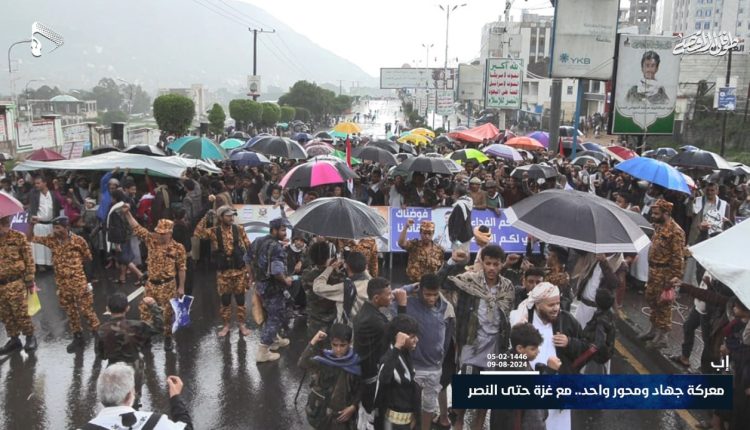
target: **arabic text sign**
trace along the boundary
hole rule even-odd
[[[71,125],[65,126],[62,129],[63,135],[63,139],[64,143],[75,142],[81,142],[88,141],[90,136],[89,127],[87,124],[75,124]]]
[[[454,375],[452,382],[454,407],[461,409],[732,409],[732,375],[600,375],[568,374],[546,375],[512,374],[512,370],[525,370],[526,360],[520,359],[492,367],[508,371],[509,374]]]
[[[520,109],[521,105],[522,91],[522,85],[524,70],[523,59],[487,59],[486,68],[485,108]]]
[[[737,100],[736,93],[736,87],[721,87],[718,91],[718,110],[730,111],[734,111],[736,107]]]
[[[17,123],[18,134],[17,147],[18,151],[24,151],[56,146],[56,142],[54,126],[54,121],[36,121],[34,122],[21,122]]]
[[[380,89],[402,89],[406,88],[421,89],[454,89],[454,78],[456,74],[456,69],[450,68],[446,69],[440,68],[381,68],[380,75]]]
[[[619,13],[619,0],[557,0],[555,11],[554,43],[553,47],[551,75],[556,78],[582,78],[598,80],[610,80],[612,76],[617,24]]]
[[[458,99],[464,101],[470,100],[474,101],[483,99],[483,76],[484,72],[481,65],[460,64],[458,70]]]
[[[437,100],[436,115],[452,115],[454,112],[454,92],[451,90],[437,90]]]
[[[714,56],[720,56],[724,55],[731,50],[735,50],[738,46],[738,39],[732,37],[730,33],[723,31],[719,33],[713,32],[698,31],[688,36],[683,38],[677,43],[672,51],[674,55],[707,54]]]

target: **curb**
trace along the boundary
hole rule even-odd
[[[643,350],[648,353],[650,357],[654,359],[661,371],[664,371],[669,374],[686,374],[685,369],[675,364],[659,350],[656,350],[645,348],[644,343],[637,338],[639,334],[645,330],[627,316],[626,314],[624,318],[616,318],[616,324],[617,330],[628,338],[628,340],[637,345],[644,345]]]

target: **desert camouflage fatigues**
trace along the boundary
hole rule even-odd
[[[8,234],[0,238],[0,320],[5,326],[6,332],[9,337],[15,337],[22,333],[27,336],[33,335],[34,329],[28,313],[27,292],[26,285],[34,282],[35,268],[31,247],[24,234],[11,229]]]
[[[166,245],[161,245],[155,233],[151,233],[143,227],[139,225],[133,229],[134,234],[147,245],[148,253],[147,263],[148,273],[148,281],[145,287],[145,297],[152,297],[163,311],[164,335],[170,337],[172,328],[173,310],[169,300],[177,296],[177,288],[176,279],[177,271],[186,271],[186,252],[182,244],[172,240]],[[139,309],[141,319],[149,324],[153,321],[148,305],[141,301]]]
[[[664,303],[659,300],[663,291],[671,287],[670,280],[675,277],[682,279],[684,268],[684,257],[685,235],[683,230],[674,220],[670,221],[661,227],[657,227],[651,241],[651,245],[648,256],[649,269],[646,290],[646,299],[651,309],[650,319],[653,327],[668,331],[671,327],[671,303]]]
[[[244,295],[248,285],[246,279],[248,272],[245,266],[241,269],[233,269],[217,271],[217,290],[219,295],[231,294],[232,295]],[[206,218],[204,217],[198,224],[195,229],[194,236],[201,239],[211,239],[211,250],[217,250],[219,246],[217,232],[221,231],[224,255],[232,255],[233,251],[233,235],[231,227],[227,228],[220,226],[208,228],[205,227]],[[244,249],[243,254],[250,248],[250,242],[241,226],[237,226],[238,230],[239,242]],[[231,319],[231,303],[227,306],[221,305],[220,313],[225,324],[229,323]],[[237,306],[237,321],[245,324],[247,311],[245,304]]]
[[[373,277],[377,277],[379,272],[378,267],[378,249],[376,239],[369,238],[359,239],[359,243],[355,243],[354,241],[344,240],[340,241],[338,248],[341,251],[344,247],[348,246],[352,252],[358,252],[363,254],[367,260],[367,269],[369,274]]]
[[[544,281],[551,283],[559,288],[561,297],[561,305],[565,310],[569,310],[573,299],[573,294],[570,287],[570,278],[568,273],[564,271],[559,271],[553,268],[549,272],[544,278]]]
[[[419,239],[413,239],[408,241],[405,248],[408,254],[408,261],[406,271],[407,275],[412,282],[419,282],[423,275],[436,272],[440,269],[444,261],[444,252],[442,248],[431,241],[425,246]]]
[[[91,261],[92,257],[88,244],[84,238],[70,232],[68,240],[62,242],[54,236],[32,236],[31,241],[47,247],[51,250],[57,288],[57,293],[61,308],[65,311],[68,318],[69,327],[73,333],[82,332],[81,315],[87,320],[92,331],[96,331],[99,326],[99,320],[93,309],[93,293],[88,288],[88,281],[85,274],[84,267],[85,262]]]

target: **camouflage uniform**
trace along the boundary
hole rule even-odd
[[[651,245],[648,255],[649,268],[645,296],[651,311],[650,321],[653,327],[663,330],[670,330],[672,322],[671,314],[672,303],[664,303],[660,301],[661,294],[666,289],[671,288],[670,280],[675,277],[682,279],[684,268],[684,253],[685,235],[683,229],[671,218],[668,223],[656,228],[651,241]]]
[[[146,346],[152,337],[160,333],[163,329],[162,310],[155,302],[149,309],[153,325],[137,320],[128,320],[124,317],[114,318],[102,324],[98,331],[98,337],[95,347],[97,355],[102,359],[108,360],[108,366],[120,362],[126,363],[134,368],[136,397],[134,404],[138,405],[140,399],[145,367],[141,353],[142,349]]]
[[[244,296],[248,285],[247,280],[248,272],[246,267],[239,269],[217,270],[216,281],[219,296],[227,295]],[[229,256],[233,254],[233,235],[231,226],[228,228],[221,225],[209,228],[205,228],[206,220],[205,216],[198,224],[195,229],[194,236],[203,240],[211,239],[211,250],[218,250],[219,244],[217,233],[221,231],[223,246],[223,254]],[[220,311],[224,324],[229,324],[232,315],[231,298],[229,304],[222,303]],[[250,242],[241,226],[237,226],[239,243],[243,249],[243,255],[250,247]],[[237,321],[243,325],[246,320],[247,310],[243,299],[242,304],[237,304]]]
[[[270,235],[268,235],[260,239],[256,240],[249,252],[246,261],[256,261],[253,267],[257,267],[254,277],[257,290],[261,297],[264,309],[267,316],[261,332],[261,345],[272,345],[280,328],[283,326],[284,320],[285,300],[284,293],[286,285],[282,282],[276,279],[276,276],[286,276],[286,251],[279,241]]]
[[[31,247],[24,234],[11,229],[4,237],[0,238],[0,320],[5,326],[6,332],[9,337],[16,337],[21,333],[27,336],[32,336],[35,331],[28,313],[27,294],[26,286],[34,282],[35,268]]]
[[[363,254],[366,258],[368,263],[367,266],[368,273],[373,277],[377,277],[379,272],[378,265],[378,249],[376,239],[368,238],[360,239],[358,243],[348,240],[343,240],[339,241],[338,248],[339,250],[343,250],[343,248],[348,246],[352,252],[358,252]]]
[[[418,239],[413,239],[407,242],[405,249],[408,254],[408,261],[406,271],[407,275],[412,282],[419,282],[424,274],[434,273],[438,271],[442,265],[444,260],[444,252],[442,248],[431,241],[426,246]]]
[[[57,293],[61,308],[65,311],[68,318],[69,327],[73,333],[82,333],[81,319],[82,315],[88,322],[93,333],[99,328],[99,320],[93,309],[93,294],[88,287],[88,282],[84,269],[85,262],[91,261],[92,257],[88,244],[85,239],[71,232],[67,241],[61,241],[54,236],[32,236],[31,241],[47,247],[51,250],[57,288]]]
[[[570,278],[568,273],[564,271],[560,271],[553,267],[544,278],[544,281],[552,284],[558,287],[560,291],[561,302],[561,306],[564,310],[569,311],[573,300],[573,294],[570,285]]]
[[[145,286],[145,297],[152,297],[163,312],[163,318],[165,322],[163,330],[165,336],[170,337],[172,333],[173,310],[169,300],[177,297],[177,288],[176,279],[177,271],[186,271],[186,252],[182,244],[172,240],[166,245],[161,245],[155,233],[151,233],[142,226],[138,225],[133,229],[134,234],[147,246],[148,254],[147,260],[148,276],[148,281]],[[139,306],[140,318],[147,323],[152,323],[152,316],[147,305],[142,300]]]

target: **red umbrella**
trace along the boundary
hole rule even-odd
[[[512,147],[530,150],[535,151],[542,151],[546,149],[542,143],[535,139],[525,136],[510,138],[505,144]]]
[[[34,151],[26,158],[26,160],[39,161],[52,161],[65,160],[66,158],[60,154],[56,152],[46,148],[42,148]]]
[[[0,193],[0,218],[1,218],[23,212],[24,209],[22,204],[14,198],[3,193]]]
[[[617,157],[621,159],[620,161],[627,160],[639,156],[636,152],[621,146],[616,145],[610,146],[603,147],[604,150],[613,154]]]

